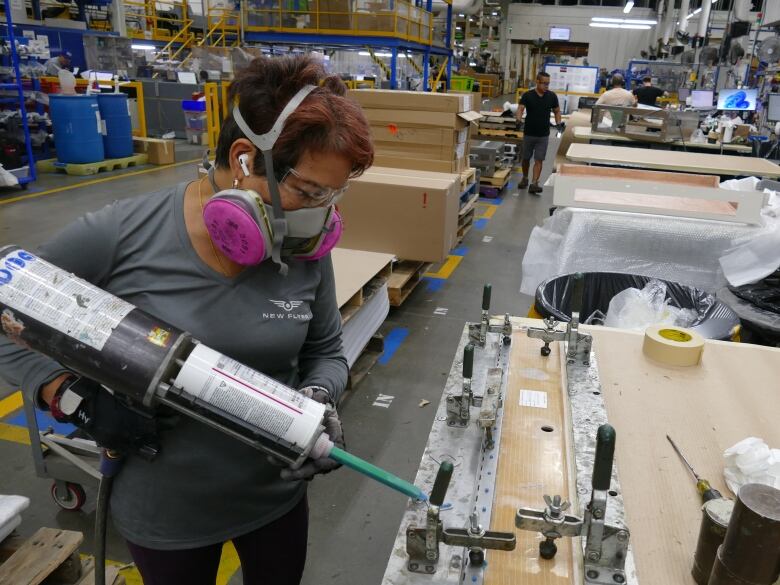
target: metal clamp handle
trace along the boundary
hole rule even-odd
[[[447,460],[441,463],[435,479],[433,488],[429,500],[432,505],[437,506],[441,506],[444,501],[453,472],[454,468],[453,464]]]
[[[473,374],[474,350],[474,345],[470,343],[464,347],[463,362],[463,378],[468,379],[472,378]]]
[[[486,311],[490,309],[491,300],[492,286],[490,283],[485,284],[483,289],[482,306],[482,310]]]
[[[604,491],[609,490],[611,480],[616,438],[616,433],[614,428],[610,424],[605,424],[600,426],[597,432],[595,456],[592,483],[593,490],[600,490]]]
[[[573,289],[570,301],[570,310],[573,314],[575,312],[580,313],[582,310],[584,299],[584,277],[583,273],[576,273],[573,278]]]

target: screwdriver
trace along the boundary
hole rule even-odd
[[[697,491],[701,494],[704,502],[723,498],[722,494],[717,489],[713,488],[709,482],[699,476],[671,438],[668,434],[666,437],[676,452],[688,468],[695,479]]]

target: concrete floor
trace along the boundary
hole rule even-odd
[[[376,366],[347,398],[340,409],[349,450],[409,480],[414,478],[464,323],[479,318],[482,287],[485,282],[493,283],[492,312],[525,315],[532,300],[519,293],[520,267],[531,229],[547,216],[552,197],[548,189],[539,197],[516,191],[516,176],[492,216],[466,235],[464,259],[440,289],[431,291],[423,281],[400,308],[393,309],[381,330],[386,333],[401,327],[410,332],[388,363]],[[303,584],[373,585],[381,580],[405,505],[405,498],[344,468],[312,482],[309,492],[311,515],[308,558]],[[89,178],[46,174],[27,191],[0,192],[0,243],[15,243],[32,249],[79,215],[119,198],[131,197],[196,176],[194,162],[171,168],[146,167]],[[32,502],[18,531],[26,537],[42,526],[79,530],[86,534],[82,552],[91,553],[95,505],[95,486],[87,486],[88,502],[80,513],[63,511],[49,497],[50,480],[36,477],[29,447],[0,439],[0,493],[28,495]],[[114,533],[109,534],[108,558],[121,563],[131,560],[122,540]],[[35,196],[53,189],[123,174],[132,176]],[[200,158],[197,147],[177,146],[177,161]],[[552,136],[542,180],[548,176],[558,144]],[[390,408],[371,406],[379,394],[394,396]],[[0,381],[0,400],[15,391]],[[242,584],[239,570],[229,581],[230,585]],[[436,308],[447,308],[446,315],[433,314]],[[418,405],[423,398],[432,404],[422,409]]]

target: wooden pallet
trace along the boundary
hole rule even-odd
[[[414,289],[420,281],[423,275],[431,267],[431,263],[416,261],[399,260],[393,267],[393,272],[388,281],[388,293],[391,306],[400,306]]]
[[[478,190],[475,189],[468,199],[461,206],[459,210],[459,218],[463,216],[474,209],[478,201],[479,197]]]
[[[95,569],[93,557],[80,558],[79,547],[84,538],[81,532],[47,528],[41,528],[32,537],[25,539],[17,534],[13,534],[0,543],[0,585],[36,585],[40,583],[63,585],[95,585]],[[119,568],[115,566],[106,566],[106,584],[111,585],[125,585],[125,579],[119,573]]]
[[[479,127],[478,134],[480,135],[492,137],[515,139],[522,139],[524,135],[523,131],[517,130],[501,130],[486,128]]]
[[[367,376],[370,370],[375,364],[384,351],[384,336],[377,332],[370,340],[350,370],[348,376],[347,389],[353,389],[361,380]]]
[[[489,177],[483,175],[480,180],[480,184],[483,185],[494,187],[501,189],[509,182],[511,174],[511,169],[507,168],[503,168],[495,172],[493,176]]]
[[[461,244],[466,235],[471,231],[476,215],[476,208],[472,207],[469,211],[459,217],[458,222],[456,246]]]
[[[476,168],[471,167],[460,173],[460,192],[463,193],[471,184],[475,182]]]
[[[389,262],[384,266],[343,305],[340,308],[342,326],[377,292],[390,278],[393,272],[392,262]]]
[[[36,162],[36,167],[39,172],[48,173],[63,172],[69,175],[76,175],[80,176],[93,175],[98,173],[142,165],[147,164],[148,160],[148,154],[138,153],[128,157],[112,159],[107,159],[103,161],[91,163],[63,163],[59,162],[55,159],[47,159]]]

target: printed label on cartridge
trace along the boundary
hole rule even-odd
[[[23,324],[25,315],[98,350],[102,350],[111,333],[127,314],[133,310],[134,306],[53,265],[26,251],[16,249],[0,259],[0,302],[19,313],[14,317]]]
[[[175,380],[175,385],[187,393],[253,425],[275,439],[281,439],[303,450],[308,446],[318,432],[325,410],[325,406],[304,396],[281,383],[200,343],[189,355]]]

